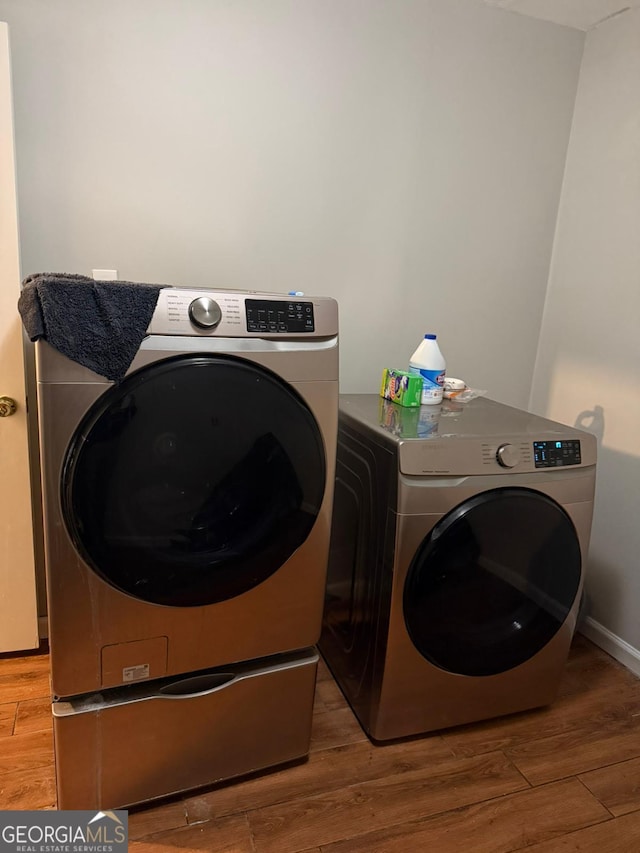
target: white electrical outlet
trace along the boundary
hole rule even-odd
[[[118,271],[111,269],[92,269],[92,276],[94,280],[110,281],[118,279]]]

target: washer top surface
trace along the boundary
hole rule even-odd
[[[179,287],[161,287],[157,303],[131,370],[150,363],[147,352],[166,353],[163,357],[178,353],[213,352],[243,355],[255,352],[265,353],[269,358],[282,356],[304,379],[315,378],[337,380],[338,305],[335,299],[326,297],[234,290],[191,289]],[[109,383],[108,379],[60,353],[43,339],[36,342],[35,349],[37,382],[96,382]],[[330,352],[328,368],[322,360]],[[291,379],[290,369],[287,378]]]
[[[581,467],[596,464],[596,438],[589,433],[483,397],[464,403],[446,400],[440,405],[406,408],[373,394],[346,394],[340,396],[341,418],[360,432],[364,431],[380,444],[392,446],[398,451],[400,472],[411,474],[446,474],[517,473],[570,466]]]

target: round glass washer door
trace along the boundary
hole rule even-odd
[[[581,551],[574,525],[562,507],[547,496],[527,488],[502,488],[485,492],[466,501],[444,516],[423,540],[410,565],[404,588],[404,615],[406,627],[414,645],[427,660],[444,670],[462,675],[483,676],[504,672],[528,660],[548,643],[564,623],[577,595],[581,574]]]
[[[326,471],[323,440],[313,414],[294,388],[263,367],[233,356],[196,355],[173,357],[140,370],[106,392],[88,412],[76,432],[66,453],[61,484],[63,514],[72,540],[87,564],[109,584],[138,599],[169,606],[198,606],[226,600],[255,587],[279,569],[309,536],[323,501]]]

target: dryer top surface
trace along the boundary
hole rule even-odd
[[[395,441],[415,439],[432,441],[462,438],[486,438],[500,436],[524,438],[574,434],[580,430],[483,397],[464,403],[446,400],[440,405],[424,406],[414,409],[406,408],[373,394],[340,394],[340,410],[351,419],[391,437]],[[421,430],[418,425],[421,419],[424,424],[437,423],[438,431]]]
[[[596,439],[592,434],[483,397],[464,403],[446,400],[440,405],[405,408],[374,394],[340,395],[340,421],[369,439],[394,448],[398,455],[400,471],[407,474],[451,474],[462,475],[495,472],[512,473],[562,467],[583,467],[596,463]]]

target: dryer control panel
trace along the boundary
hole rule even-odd
[[[503,440],[481,441],[474,438],[457,438],[453,441],[447,438],[418,441],[414,440],[403,440],[399,442],[399,463],[401,472],[405,474],[438,476],[503,475],[509,476],[572,467],[577,468],[596,464],[596,439],[590,436],[584,440],[576,438],[524,441],[512,436]]]
[[[547,468],[581,464],[581,445],[580,440],[549,440],[545,441],[533,441],[534,463],[536,468]]]

